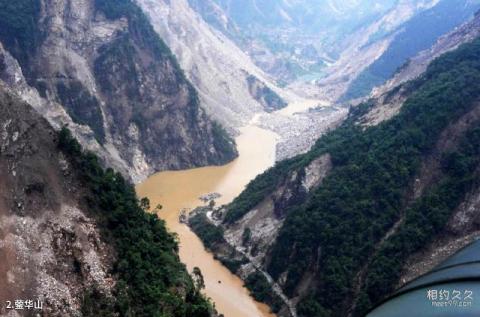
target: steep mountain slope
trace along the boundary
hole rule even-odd
[[[365,104],[353,109],[347,121],[339,128],[321,138],[309,153],[282,162],[253,181],[232,204],[214,213],[214,217],[224,223],[216,230],[217,236],[208,243],[209,235],[201,235],[220,258],[245,279],[249,287],[279,310],[279,316],[361,316],[375,303],[395,290],[396,285],[404,283],[472,239],[478,233],[476,204],[480,178],[479,146],[480,56],[480,39],[476,40],[435,60],[421,77],[390,92],[386,100],[402,90],[405,98],[397,115],[377,125],[365,127],[366,118],[375,102]],[[440,255],[434,256],[438,240],[447,244]],[[208,216],[202,220],[208,224]]]
[[[449,32],[466,21],[468,21],[480,7],[480,1],[462,0],[443,0],[432,8],[418,14],[401,26],[401,30],[391,43],[386,51],[360,74],[350,85],[347,91],[342,97],[343,100],[355,99],[369,94],[373,87],[382,84],[393,75],[395,71],[409,59],[421,51],[430,48],[440,36]]]
[[[157,170],[182,168],[227,162],[236,156],[233,143],[218,124],[211,121],[200,106],[196,91],[188,81],[168,48],[157,35],[140,9],[132,1],[92,0],[72,1],[23,0],[16,2],[0,1],[1,22],[0,42],[4,45],[0,50],[2,69],[0,77],[56,126],[68,123],[83,144],[100,154],[104,160],[127,172],[137,181]]]
[[[43,315],[48,316],[198,316],[207,317],[214,314],[210,305],[202,296],[178,258],[178,247],[174,237],[167,232],[163,222],[155,216],[145,213],[136,198],[133,187],[119,174],[110,169],[103,171],[94,155],[81,151],[80,147],[67,130],[58,133],[34,110],[0,84],[0,253],[3,259],[0,268],[0,301],[30,300],[43,303],[43,310],[24,307],[25,316]],[[20,314],[2,304],[1,316],[16,316]]]
[[[209,113],[228,127],[239,127],[247,124],[255,113],[282,107],[286,105],[281,99],[289,100],[289,95],[276,87],[272,80],[253,64],[250,58],[243,52],[230,40],[219,32],[212,29],[189,5],[187,0],[165,1],[141,0],[137,2],[149,16],[156,30],[176,55],[188,77],[199,92],[200,99]],[[263,88],[260,94],[257,94],[258,90],[252,90],[252,83]]]

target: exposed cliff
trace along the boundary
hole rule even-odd
[[[248,88],[251,96],[261,104],[266,112],[272,112],[283,108],[287,106],[287,103],[276,93],[266,85],[255,77],[251,75],[246,77]]]
[[[18,316],[13,309],[8,309],[4,304],[9,300],[15,308],[15,300],[33,300],[36,308],[24,308],[25,316],[123,316],[132,314],[136,316],[209,316],[214,313],[210,305],[201,295],[178,258],[176,242],[156,216],[148,215],[140,208],[133,189],[119,174],[101,169],[95,156],[81,151],[79,145],[65,132],[60,135],[34,110],[0,85],[0,253],[2,260],[0,267],[0,299],[3,303],[0,312],[1,316]],[[38,310],[38,302],[42,302],[43,310]]]
[[[256,66],[248,55],[226,36],[213,28],[202,19],[200,15],[191,8],[187,0],[167,1],[138,0],[138,3],[149,16],[155,29],[166,42],[177,57],[187,76],[199,92],[200,99],[211,116],[219,120],[229,127],[240,127],[248,123],[255,113],[285,105],[281,99],[289,101],[291,95],[276,86],[274,81]],[[280,96],[274,100],[260,99],[250,93],[249,77],[253,77],[264,86]]]
[[[4,1],[0,3],[2,10],[2,31],[0,37],[4,49],[0,49],[3,68],[0,76],[11,88],[28,101],[56,127],[68,123],[75,134],[84,145],[100,154],[106,161],[129,173],[137,181],[158,170],[184,168],[211,164],[223,164],[236,156],[233,143],[220,126],[209,119],[201,107],[196,91],[186,78],[169,49],[157,35],[141,10],[131,0],[113,1],[109,0],[55,1],[42,0],[28,1],[23,0],[14,4]]]

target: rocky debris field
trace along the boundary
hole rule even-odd
[[[348,108],[333,106],[322,106],[313,108],[303,112],[297,112],[291,115],[284,115],[278,112],[261,115],[258,120],[258,125],[263,128],[273,131],[278,134],[280,138],[276,150],[276,161],[280,161],[308,151],[314,144],[319,137],[326,132],[335,127],[344,119],[348,112]]]

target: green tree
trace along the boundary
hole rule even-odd
[[[194,267],[192,272],[195,285],[197,291],[199,292],[205,288],[204,278],[202,273],[199,267]]]
[[[142,198],[141,197],[140,203],[140,207],[144,210],[149,211],[150,209],[150,200],[146,197]]]

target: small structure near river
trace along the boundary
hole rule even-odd
[[[219,198],[223,196],[222,195],[216,192],[212,192],[212,193],[205,194],[199,197],[200,200],[204,203],[208,203],[208,202]]]

